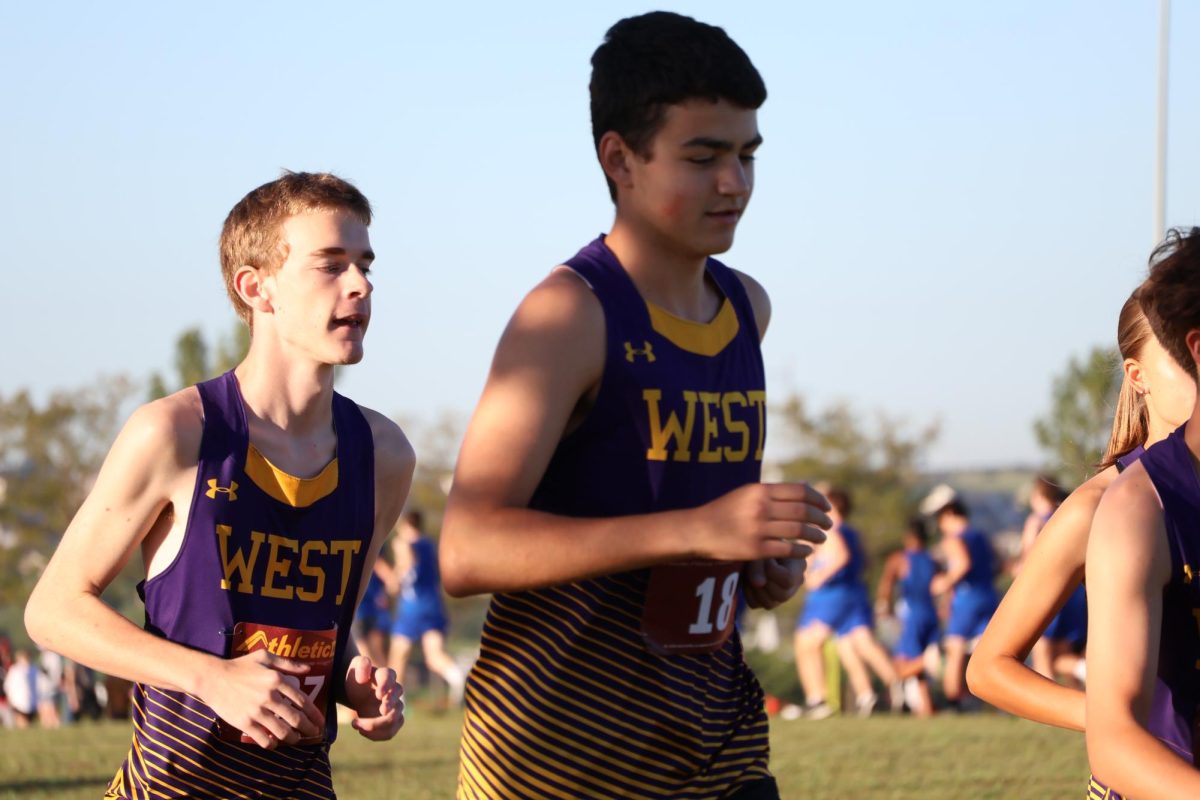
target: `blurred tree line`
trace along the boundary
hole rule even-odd
[[[89,489],[118,427],[120,413],[134,386],[123,377],[104,377],[88,387],[55,391],[39,404],[27,390],[0,395],[0,609],[22,605],[60,536]]]
[[[219,339],[214,348],[210,348],[199,328],[190,328],[181,333],[176,340],[174,360],[175,379],[169,384],[159,372],[152,373],[149,379],[148,395],[150,400],[158,399],[181,389],[220,375],[236,366],[245,356],[249,349],[250,334],[247,326],[238,322],[226,336]]]
[[[903,421],[881,412],[865,414],[845,402],[838,402],[821,409],[814,409],[797,394],[772,407],[772,437],[784,436],[787,456],[778,466],[785,480],[823,481],[842,487],[851,494],[853,506],[849,521],[861,534],[869,552],[876,556],[899,542],[905,521],[915,513],[920,497],[922,460],[938,437],[939,426],[935,421],[913,429]]]
[[[1093,474],[1106,448],[1112,425],[1112,419],[1123,376],[1120,354],[1116,349],[1096,347],[1082,358],[1070,357],[1063,371],[1052,382],[1049,408],[1046,415],[1036,420],[1033,427],[1038,444],[1046,454],[1046,471],[1057,476],[1067,489],[1077,485]]]
[[[70,521],[89,490],[124,418],[130,413],[136,401],[137,387],[130,378],[104,376],[91,385],[54,392],[40,405],[26,389],[0,396],[0,629],[24,639],[20,609]],[[186,329],[175,341],[174,372],[168,379],[156,372],[149,377],[146,399],[155,399],[226,371],[240,361],[249,346],[248,330],[240,323],[211,348],[198,328]],[[141,613],[135,587],[144,573],[140,557],[135,555],[117,580],[111,584],[103,599],[136,620]]]
[[[137,387],[127,378],[107,376],[88,386],[54,392],[40,404],[25,390],[0,395],[0,608],[19,609],[55,545],[91,484],[123,417],[131,410]],[[792,395],[771,406],[771,435],[775,451],[784,453],[771,479],[826,481],[848,487],[855,499],[852,521],[861,530],[876,568],[883,554],[897,543],[906,518],[913,514],[922,488],[922,463],[939,432],[935,422],[913,426],[883,413],[866,413],[843,401],[816,409],[800,395]],[[1053,383],[1048,412],[1035,423],[1035,433],[1051,464],[1075,481],[1081,480],[1098,460],[1106,442],[1120,373],[1114,352],[1097,348],[1081,359],[1073,358]],[[459,414],[445,413],[430,420],[401,419],[417,451],[419,462],[410,502],[427,513],[429,533],[437,533],[465,420]],[[244,356],[250,339],[244,326],[240,324],[212,343],[197,329],[184,330],[176,340],[172,371],[148,376],[146,397],[155,398],[228,370]],[[142,565],[135,556],[127,580],[113,586],[111,602],[120,607],[137,604],[132,588]],[[12,627],[11,620],[0,618],[0,627]]]
[[[55,392],[40,406],[26,390],[0,396],[0,592],[0,607],[18,610],[92,483],[123,418],[131,411],[137,388],[128,378],[102,378],[93,385]],[[871,551],[877,554],[895,541],[905,518],[915,506],[922,457],[938,432],[935,424],[910,432],[898,421],[883,415],[863,415],[845,403],[814,411],[800,396],[791,396],[771,409],[772,438],[785,437],[787,458],[778,466],[781,479],[828,480],[850,488],[856,499],[855,523],[862,529]],[[439,528],[465,420],[458,414],[445,413],[431,420],[400,420],[418,452],[418,466],[410,503],[426,512],[430,534]],[[154,373],[147,379],[144,399],[155,399],[223,372],[239,363],[248,348],[249,332],[239,323],[226,335],[211,343],[197,327],[185,330],[176,338],[172,371]],[[105,599],[137,618],[137,601],[133,588],[141,574],[140,558],[134,556],[123,580],[116,581]],[[0,618],[0,627],[13,627],[13,620]]]

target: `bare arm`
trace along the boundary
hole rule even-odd
[[[1110,468],[1081,486],[1061,506],[1043,528],[1025,557],[1023,567],[992,618],[968,665],[967,679],[971,692],[997,707],[1031,720],[1083,732],[1085,720],[1084,692],[1060,685],[1026,666],[1025,661],[1033,646],[1082,580],[1089,529],[1102,493],[1116,475],[1116,468]]]
[[[936,576],[931,584],[931,591],[935,594],[948,594],[964,578],[971,568],[972,563],[969,551],[965,544],[960,538],[955,536],[946,538],[943,542],[943,552],[946,559],[946,571]]]
[[[447,593],[458,596],[486,592],[528,589],[692,557],[732,560],[802,557],[808,548],[796,540],[822,538],[813,524],[828,525],[823,497],[802,484],[748,485],[699,508],[618,518],[571,518],[531,510],[526,507],[578,405],[598,385],[604,366],[604,318],[599,302],[578,277],[560,270],[547,278],[524,299],[501,338],[486,385],[462,446],[444,521],[440,551],[442,576]]]
[[[821,587],[838,571],[849,563],[850,555],[844,539],[836,528],[831,528],[827,533],[827,539],[821,546],[820,558],[819,562],[808,574],[807,582],[810,589],[816,589]]]
[[[1168,579],[1171,565],[1159,502],[1145,470],[1137,463],[1114,482],[1101,501],[1091,529],[1086,568],[1089,614],[1089,672],[1086,704],[1088,757],[1095,776],[1125,796],[1170,799],[1200,796],[1200,774],[1144,728],[1156,675],[1161,632],[1163,588]]]
[[[890,616],[894,615],[894,596],[896,583],[901,577],[907,562],[903,552],[895,552],[888,557],[884,564],[877,587],[875,607]]]
[[[171,524],[173,509],[189,509],[202,432],[198,393],[192,388],[139,408],[126,424],[107,457],[94,486],[68,528],[30,598],[24,614],[29,636],[46,648],[104,672],[138,682],[198,695],[220,715],[264,746],[317,733],[324,721],[305,693],[283,681],[278,668],[285,666],[290,673],[303,674],[309,667],[262,651],[229,661],[164,639],[145,631],[110,608],[100,596],[151,531]]]
[[[378,413],[363,408],[371,427],[375,445],[376,510],[373,537],[364,561],[356,607],[361,600],[372,571],[378,574],[381,564],[385,569],[381,579],[388,582],[391,571],[377,556],[398,519],[408,495],[415,466],[415,453],[398,426]],[[355,652],[352,644],[347,650],[347,659],[343,666],[342,696],[338,699],[358,713],[352,726],[368,739],[383,740],[392,738],[404,724],[401,688],[394,672],[383,665],[374,665],[367,656]]]
[[[743,572],[744,593],[749,607],[768,609],[777,607],[792,597],[804,583],[807,566],[806,556],[811,555],[811,548],[802,548],[803,557],[760,559],[748,561]],[[755,279],[744,273],[734,270],[748,297],[753,310],[760,342],[764,339],[771,319],[772,307],[768,293]]]

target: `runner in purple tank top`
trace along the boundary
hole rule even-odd
[[[337,733],[334,700],[356,711],[355,729],[370,739],[391,739],[403,723],[401,692],[392,671],[359,654],[349,641],[350,624],[367,576],[407,494],[415,459],[405,437],[391,421],[333,392],[333,367],[360,361],[370,313],[370,205],[358,189],[330,174],[288,173],[250,193],[230,211],[221,236],[222,270],[233,306],[252,330],[249,354],[234,371],[141,407],[127,423],[29,601],[25,616],[31,637],[78,662],[134,681],[134,744],[105,797],[334,797],[328,750]],[[145,604],[145,628],[139,628],[100,601],[102,591],[136,550],[141,552],[146,578],[138,587]]]
[[[479,655],[467,682],[458,794],[459,798],[672,798],[760,800],[779,797],[772,774],[762,691],[743,657],[733,615],[742,589],[751,606],[775,606],[798,590],[809,546],[829,524],[823,497],[803,483],[761,484],[767,393],[759,342],[769,323],[770,303],[761,285],[710,257],[728,250],[752,190],[754,154],[761,140],[756,113],[766,89],[747,55],[720,29],[677,14],[657,12],[618,21],[594,55],[591,86],[594,142],[617,212],[612,228],[555,270],[523,300],[505,331],[460,453],[442,532],[441,561],[444,584],[451,594],[493,593]]]
[[[968,663],[967,680],[972,692],[993,705],[1025,718],[1083,732],[1086,700],[1082,691],[1046,679],[1025,664],[1034,643],[1082,581],[1090,526],[1104,490],[1144,453],[1143,447],[1161,440],[1188,418],[1195,402],[1197,388],[1155,338],[1134,291],[1123,305],[1118,318],[1117,343],[1122,359],[1123,377],[1108,445],[1094,475],[1077,488],[1053,514],[1039,534]]]
[[[1200,407],[1194,407],[1190,419],[1169,437],[1150,448],[1106,490],[1094,519],[1087,555],[1090,660],[1086,710],[1088,753],[1094,777],[1090,791],[1101,796],[1147,798],[1197,797],[1200,793],[1200,772],[1194,767],[1194,733],[1200,702],[1200,584],[1200,481],[1197,476],[1197,457],[1200,452]],[[1173,231],[1152,257],[1150,275],[1140,293],[1141,303],[1159,341],[1195,384],[1200,372],[1200,228],[1187,233]]]

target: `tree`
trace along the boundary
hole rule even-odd
[[[417,465],[407,505],[421,510],[425,516],[428,532],[435,533],[439,528],[453,474],[456,455],[462,440],[464,428],[461,415],[446,410],[428,425],[415,418],[400,418],[400,424],[412,442],[417,456]]]
[[[1096,347],[1082,360],[1072,356],[1063,373],[1053,380],[1050,408],[1046,416],[1035,420],[1033,427],[1039,445],[1047,454],[1051,470],[1062,474],[1067,483],[1079,483],[1091,473],[1103,455],[1111,429],[1112,415],[1122,378],[1119,353],[1112,349]]]
[[[116,431],[119,416],[134,387],[124,377],[104,378],[92,386],[54,392],[40,405],[26,389],[0,398],[0,477],[4,490],[0,495],[0,605],[22,607],[35,581],[92,484]]]
[[[928,447],[936,440],[939,426],[934,422],[912,429],[905,422],[882,413],[864,415],[845,402],[837,402],[819,410],[812,409],[800,395],[793,395],[770,409],[771,437],[783,437],[788,455],[777,465],[778,477],[785,480],[827,481],[847,489],[853,498],[852,525],[861,532],[869,557],[868,568],[875,572],[882,567],[883,555],[899,542],[905,521],[916,512],[921,481],[920,464]],[[798,699],[795,666],[791,660],[749,649],[746,655],[768,694]],[[784,630],[790,630],[787,617],[800,609],[802,592],[782,610]]]
[[[238,320],[228,335],[217,341],[215,360],[209,358],[210,348],[198,326],[186,329],[176,338],[174,363],[176,378],[174,388],[170,388],[160,373],[152,373],[149,380],[149,399],[157,399],[178,390],[222,374],[240,363],[248,351],[250,338],[249,329]]]
[[[877,555],[899,540],[905,520],[915,512],[921,476],[919,466],[927,448],[936,440],[939,426],[935,421],[911,432],[904,422],[880,412],[866,417],[845,402],[835,403],[820,411],[812,411],[802,397],[794,395],[772,409],[772,423],[783,427],[791,449],[791,455],[779,464],[781,476],[787,480],[827,481],[845,488],[852,494],[854,504],[852,522],[861,532],[868,551]]]

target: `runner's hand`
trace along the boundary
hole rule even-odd
[[[366,738],[378,741],[387,740],[395,736],[404,723],[403,688],[397,681],[395,672],[389,668],[375,668],[368,656],[360,655],[352,659],[345,679],[345,692],[349,707],[358,714],[352,725]]]
[[[743,571],[743,580],[744,592],[748,606],[752,608],[773,609],[792,597],[803,583],[806,566],[805,558],[776,559],[757,559],[747,563]]]
[[[273,749],[281,744],[295,744],[299,739],[321,735],[325,721],[322,713],[292,677],[305,675],[310,669],[308,663],[276,656],[264,649],[233,659],[217,659],[213,669],[204,675],[197,693],[222,719],[240,730],[262,748]]]
[[[696,550],[698,557],[728,561],[771,559],[804,559],[811,551],[810,543],[820,543],[826,539],[824,532],[833,525],[827,513],[831,506],[822,494],[804,483],[747,484],[693,510],[697,520],[695,528],[699,535]]]

